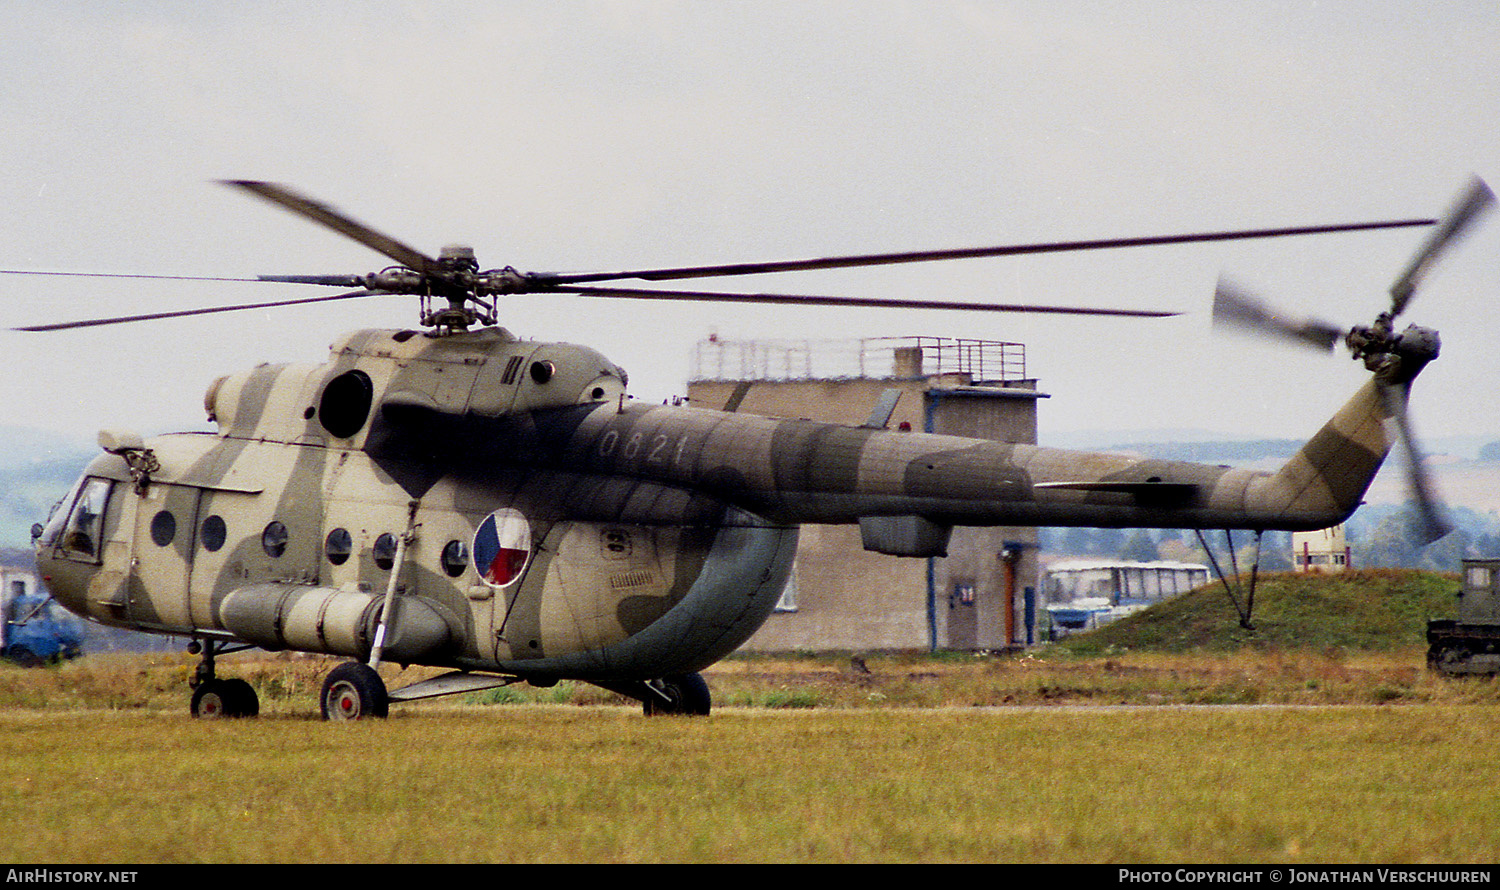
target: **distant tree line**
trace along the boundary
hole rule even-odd
[[[1038,532],[1039,548],[1043,553],[1053,556],[1149,562],[1163,560],[1210,565],[1210,560],[1194,530],[1173,529],[1041,528]],[[1272,531],[1262,535],[1259,562],[1260,571],[1287,571],[1291,569],[1291,533]],[[1242,570],[1247,570],[1255,556],[1254,533],[1237,530],[1232,537],[1235,559]],[[1230,571],[1229,545],[1222,530],[1204,530],[1203,537],[1226,572]]]
[[[1354,565],[1368,567],[1399,567],[1458,572],[1462,558],[1500,558],[1500,517],[1493,512],[1483,513],[1465,507],[1449,508],[1447,515],[1455,530],[1428,546],[1418,546],[1415,532],[1417,517],[1414,505],[1409,503],[1399,506],[1367,505],[1359,510],[1346,525]]]
[[[1450,508],[1447,515],[1456,530],[1426,547],[1417,544],[1415,507],[1410,505],[1364,505],[1344,525],[1352,562],[1354,568],[1418,568],[1436,571],[1458,572],[1462,558],[1500,558],[1500,516],[1467,508]],[[1209,559],[1194,531],[1174,529],[1039,528],[1040,551],[1053,556],[1148,561],[1168,560],[1209,564]],[[1261,571],[1288,571],[1292,569],[1291,533],[1271,531],[1262,536],[1259,566]],[[1254,533],[1241,531],[1233,532],[1234,554],[1242,571],[1247,570],[1254,555]],[[1228,549],[1223,531],[1205,530],[1203,534],[1223,568],[1229,572]]]
[[[53,505],[69,491],[71,485],[81,474],[90,456],[38,462],[19,468],[0,471],[0,545],[11,547],[26,547],[30,540],[30,528],[34,523],[46,521]]]

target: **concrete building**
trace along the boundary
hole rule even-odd
[[[1343,525],[1338,525],[1326,529],[1308,532],[1292,532],[1293,565],[1296,572],[1331,573],[1347,571],[1350,567],[1350,553]]]
[[[703,341],[695,352],[688,397],[694,406],[795,418],[1035,444],[1037,383],[1026,376],[1024,345],[1006,342],[913,337],[838,341]],[[853,649],[1001,650],[1035,641],[1036,530],[1032,528],[954,528],[945,557],[903,558],[865,551],[858,526],[803,526],[793,577],[774,616],[743,648],[762,651]]]

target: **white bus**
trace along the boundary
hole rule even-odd
[[[1205,565],[1165,561],[1141,562],[1114,560],[1064,560],[1044,567],[1040,586],[1055,636],[1097,627],[1156,602],[1178,595],[1209,582],[1209,569]]]

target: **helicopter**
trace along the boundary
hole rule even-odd
[[[787,581],[801,524],[858,524],[865,549],[900,556],[941,556],[953,526],[1063,526],[1312,531],[1340,523],[1355,509],[1390,448],[1389,423],[1408,452],[1428,539],[1448,530],[1420,469],[1407,418],[1409,385],[1440,350],[1436,331],[1393,328],[1430,264],[1494,199],[1477,179],[1442,221],[1429,219],[608,272],[542,273],[480,269],[471,248],[450,245],[433,258],[283,184],[231,179],[224,183],[356,240],[397,263],[368,275],[268,275],[249,280],[342,287],[336,295],[38,325],[16,330],[40,331],[389,294],[416,296],[422,322],[417,329],[353,331],[336,340],[326,363],[265,365],[220,377],[208,386],[204,405],[217,430],[144,437],[127,430],[103,430],[98,455],[33,536],[39,573],[59,603],[103,624],[184,637],[200,660],[191,679],[190,714],[199,717],[250,717],[260,712],[256,692],[245,680],[218,676],[218,657],[255,647],[343,656],[321,685],[320,712],[329,721],[387,716],[390,704],[517,683],[587,682],[637,700],[646,714],[709,714],[712,698],[700,672],[742,645],[766,621]],[[588,346],[523,340],[498,324],[500,298],[518,293],[1154,317],[1159,311],[650,289],[615,285],[969,258],[1434,225],[1434,232],[1395,286],[1391,306],[1366,327],[1292,321],[1224,282],[1214,300],[1217,320],[1328,349],[1342,341],[1372,376],[1283,468],[1268,472],[895,430],[764,417],[676,404],[633,404],[624,370]],[[377,668],[386,662],[447,672],[389,690]]]

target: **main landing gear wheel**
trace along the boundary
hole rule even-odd
[[[340,665],[332,671],[324,681],[320,698],[322,716],[326,720],[346,721],[367,718],[383,718],[388,716],[389,700],[384,682],[375,670],[363,663],[351,662]]]
[[[229,718],[254,717],[258,715],[258,698],[253,688],[246,680],[236,678],[225,680],[210,679],[199,684],[193,692],[190,707],[192,716],[206,718]]]
[[[711,696],[706,683],[699,673],[666,677],[645,684],[660,695],[647,695],[643,702],[645,716],[676,714],[694,716],[707,716],[710,712]]]

